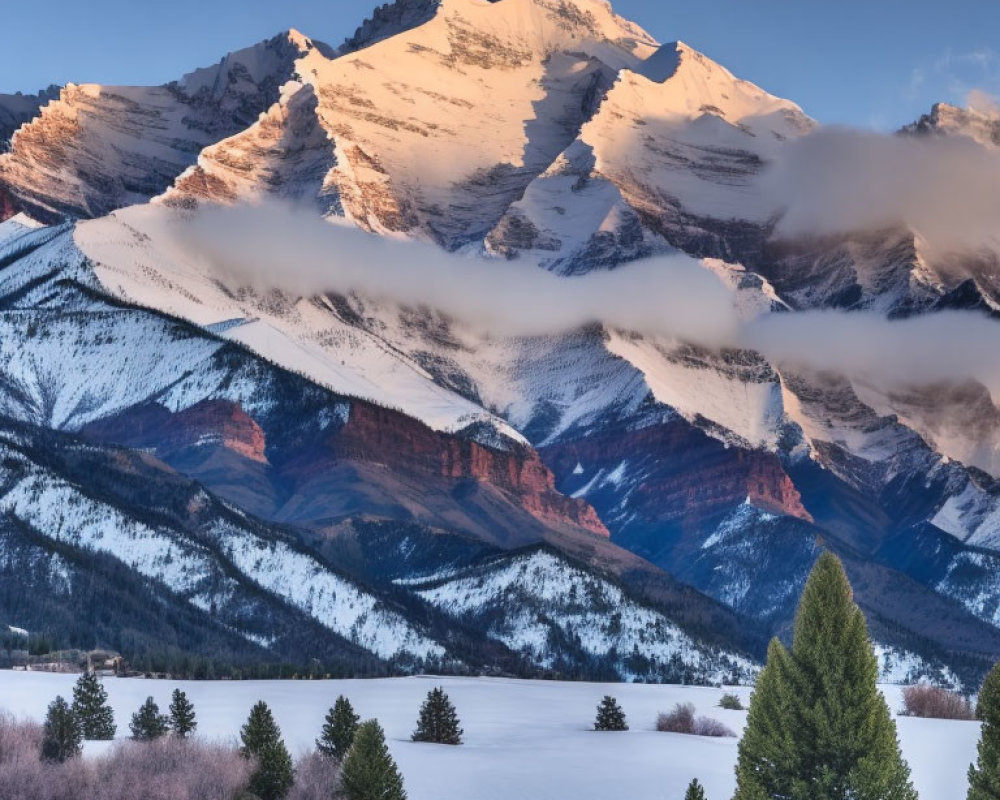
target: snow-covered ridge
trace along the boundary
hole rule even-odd
[[[718,652],[693,640],[660,612],[635,602],[609,581],[572,564],[551,552],[543,550],[509,557],[462,572],[432,576],[412,588],[427,601],[456,618],[491,620],[488,633],[543,667],[558,667],[565,655],[553,642],[566,638],[591,657],[608,660],[625,681],[672,673],[699,682],[723,682],[735,676],[749,677],[755,668],[751,661],[739,655]]]
[[[173,530],[136,521],[110,505],[94,499],[75,486],[10,453],[0,445],[8,459],[0,470],[0,483],[6,487],[0,499],[0,513],[11,514],[54,541],[109,554],[146,577],[161,582],[195,606],[206,610],[223,596],[239,590],[232,577],[225,577],[229,569],[309,615],[333,632],[385,659],[404,654],[420,658],[443,656],[444,648],[411,626],[404,618],[326,567],[315,558],[280,541],[263,539],[248,529],[220,520],[201,534],[203,542],[194,541]]]

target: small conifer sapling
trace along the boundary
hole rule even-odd
[[[426,742],[451,745],[458,745],[462,743],[463,729],[460,727],[456,709],[442,688],[434,688],[428,695],[420,710],[416,729],[411,737],[414,742]]]
[[[594,725],[594,731],[627,731],[628,729],[625,713],[614,697],[606,695],[597,707],[597,713]]]
[[[170,730],[169,717],[160,713],[159,708],[150,695],[135,714],[131,717],[130,728],[133,740],[140,741],[151,741],[163,736]]]
[[[41,759],[60,763],[78,755],[81,751],[83,735],[80,723],[70,706],[63,697],[59,696],[49,706],[44,724],[41,751]]]
[[[114,738],[116,730],[113,711],[108,703],[107,692],[95,672],[87,669],[79,678],[73,690],[72,708],[82,728],[84,739],[91,740],[110,740]]]
[[[341,791],[345,800],[406,800],[402,777],[387,747],[383,731],[377,720],[369,720],[359,726],[352,745],[344,760],[341,775]]]
[[[359,717],[355,712],[349,700],[341,694],[326,716],[325,722],[320,736],[316,743],[318,751],[325,756],[341,760],[345,757],[353,741],[359,726]]]
[[[250,792],[261,800],[280,800],[287,794],[293,783],[294,775],[292,760],[281,737],[281,733],[267,704],[260,700],[252,709],[247,721],[241,730],[241,752],[245,757],[256,760],[257,766],[249,782]]]
[[[197,721],[193,705],[182,690],[176,688],[172,695],[171,702],[169,707],[170,727],[174,734],[180,738],[187,738],[197,729]]]

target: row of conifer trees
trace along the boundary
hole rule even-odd
[[[362,723],[348,699],[341,695],[327,714],[316,746],[319,753],[341,764],[339,790],[347,800],[405,800],[402,778],[386,744],[384,733],[376,719]],[[113,739],[116,729],[106,691],[94,672],[86,672],[76,683],[72,705],[59,696],[50,704],[44,725],[41,755],[44,760],[62,762],[80,755],[83,739]],[[293,763],[271,711],[264,701],[254,705],[241,732],[241,754],[255,762],[249,789],[258,800],[279,800],[287,794],[294,782]],[[152,741],[170,733],[184,740],[197,729],[197,719],[193,705],[182,690],[175,688],[167,714],[163,714],[150,696],[132,717],[130,729],[134,741]],[[455,745],[461,744],[463,732],[454,706],[442,688],[430,690],[420,710],[416,728],[411,737],[413,741]],[[339,788],[331,786],[331,796]]]

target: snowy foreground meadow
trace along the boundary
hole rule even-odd
[[[715,707],[724,690],[696,687],[479,679],[416,677],[383,680],[221,682],[194,682],[107,678],[104,682],[116,715],[119,737],[127,736],[130,716],[149,694],[165,709],[173,687],[183,688],[197,709],[200,737],[227,741],[235,740],[252,704],[261,698],[271,706],[293,757],[312,746],[326,712],[339,693],[348,696],[363,719],[377,717],[385,728],[390,748],[404,776],[409,800],[680,800],[693,776],[704,784],[708,800],[728,800],[734,791],[737,738],[713,739],[654,731],[656,713],[670,710],[678,701],[694,703],[698,713],[714,717],[740,733],[747,714]],[[909,762],[921,800],[955,800],[966,795],[966,771],[975,754],[979,723],[899,717],[897,721],[904,755]],[[69,699],[77,676],[0,671],[0,709],[41,721],[48,704],[58,693]],[[427,690],[443,685],[457,708],[466,734],[460,747],[410,743],[409,737]],[[598,733],[590,730],[598,702],[607,693],[619,698],[632,730],[622,733]],[[900,687],[882,688],[893,711],[901,707]],[[109,744],[89,742],[84,752],[95,753]],[[748,703],[749,688],[731,690]]]

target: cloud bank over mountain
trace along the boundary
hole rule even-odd
[[[764,199],[782,214],[775,233],[779,237],[818,236],[904,225],[911,227],[934,251],[968,250],[998,245],[997,222],[1000,217],[1000,154],[963,137],[924,136],[893,136],[830,126],[788,143],[759,179]]]
[[[448,253],[433,245],[374,236],[348,225],[326,222],[310,213],[297,213],[294,206],[272,202],[234,207],[206,207],[175,230],[183,241],[227,277],[262,289],[277,288],[304,295],[353,292],[410,306],[427,306],[496,334],[529,336],[559,333],[594,322],[667,336],[688,337],[707,344],[722,345],[733,340],[737,324],[728,290],[714,274],[702,268],[699,261],[686,255],[663,256],[634,263],[615,270],[565,278],[542,269],[529,260],[502,261]]]
[[[775,363],[847,375],[887,387],[976,379],[1000,394],[1000,323],[976,312],[948,312],[893,321],[876,312],[814,311],[764,314],[748,322],[739,318],[730,290],[698,260],[681,254],[641,260],[610,270],[568,278],[555,275],[527,259],[505,261],[444,252],[433,245],[378,237],[342,223],[330,223],[287,204],[269,202],[228,207],[208,206],[169,224],[176,238],[228,281],[262,290],[277,289],[300,295],[355,293],[404,305],[429,307],[495,336],[532,336],[557,334],[595,323],[639,333],[682,340],[703,346],[752,349]],[[861,143],[861,150],[874,166],[882,144]],[[834,148],[853,147],[853,137],[839,132],[830,141]],[[792,223],[805,225],[808,208],[797,211]],[[930,213],[918,197],[909,209]],[[832,208],[839,200],[835,194],[827,196]],[[909,152],[909,142],[898,152]]]

